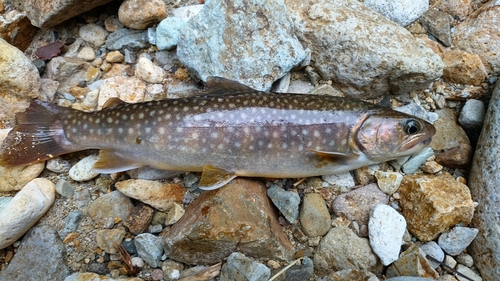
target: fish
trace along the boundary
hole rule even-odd
[[[192,97],[135,103],[125,103],[118,99],[110,99],[104,109],[94,112],[85,112],[34,99],[24,113],[16,113],[16,124],[8,134],[0,149],[0,165],[9,167],[44,161],[68,153],[90,149],[100,149],[98,160],[92,168],[99,173],[115,173],[148,166],[154,168],[173,171],[201,172],[199,187],[206,190],[217,189],[237,177],[301,178],[347,172],[361,167],[409,156],[418,152],[429,144],[435,132],[433,125],[422,119],[363,101],[351,98],[320,95],[261,92],[234,81],[219,77],[208,77],[205,91]]]

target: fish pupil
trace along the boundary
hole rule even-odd
[[[409,120],[405,125],[405,132],[410,135],[416,134],[416,133],[420,132],[421,128],[420,124],[417,121],[413,120]]]

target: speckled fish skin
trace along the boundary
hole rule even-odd
[[[18,115],[18,123],[4,143],[0,160],[5,165],[18,165],[47,159],[65,153],[87,149],[102,149],[100,160],[94,167],[101,172],[116,172],[143,166],[180,171],[203,171],[208,167],[214,167],[215,171],[225,171],[235,176],[282,178],[296,178],[338,173],[416,153],[428,144],[435,130],[432,125],[418,118],[358,100],[328,96],[262,93],[222,78],[212,82],[214,90],[205,95],[187,98],[156,101],[134,104],[123,104],[92,113],[88,113],[60,107],[35,100],[25,113]],[[45,122],[39,112],[45,110],[55,115]],[[49,125],[32,124],[35,117]],[[235,88],[235,94],[231,94],[231,87]]]

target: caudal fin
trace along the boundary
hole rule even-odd
[[[0,149],[0,165],[5,166],[14,166],[23,165],[46,160],[62,154],[73,152],[63,146],[65,139],[61,120],[68,117],[67,115],[71,109],[61,107],[45,102],[37,100],[33,100],[25,112],[16,113],[16,126],[9,132]]]

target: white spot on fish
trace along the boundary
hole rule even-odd
[[[238,148],[242,145],[238,142],[235,142],[234,145],[234,146]]]
[[[165,116],[164,115],[165,119],[167,119],[167,120],[171,118],[171,114],[168,114],[168,112]]]
[[[326,128],[325,133],[330,134],[332,132],[331,128]]]
[[[219,150],[221,150],[225,147],[224,146],[223,144],[219,144],[218,147]]]
[[[144,118],[144,114],[145,113],[141,112],[138,117],[139,119],[143,119]]]
[[[147,134],[151,133],[152,130],[151,127],[147,127],[146,126],[145,131]]]
[[[308,135],[308,131],[305,129],[302,130],[302,135]]]
[[[300,151],[303,151],[303,146],[301,143],[298,147],[299,152]]]
[[[192,134],[192,138],[196,140],[197,140],[199,136],[197,132],[193,132]]]
[[[181,127],[177,127],[176,130],[177,133],[182,133],[183,132],[183,128]]]
[[[122,134],[124,130],[122,130],[124,129],[120,127],[119,129],[118,127],[118,133],[121,134]]]
[[[336,145],[335,144],[335,141],[333,140],[331,141],[330,141],[329,145],[332,146]]]
[[[287,149],[288,147],[289,146],[285,143],[283,143],[282,146],[283,149]]]
[[[157,112],[154,110],[153,110],[149,112],[149,114],[152,118],[155,114]]]
[[[161,127],[158,129],[158,132],[162,135],[166,134],[165,133],[165,128]]]
[[[216,137],[217,139],[218,135],[216,132],[212,132],[211,135],[211,137],[215,139]]]
[[[128,134],[133,134],[134,133],[134,129],[133,128],[129,128],[128,130]]]
[[[314,136],[316,137],[320,137],[320,135],[319,131],[315,130],[314,132]]]
[[[250,145],[249,148],[249,150],[253,151],[254,150],[254,146],[252,145]]]

